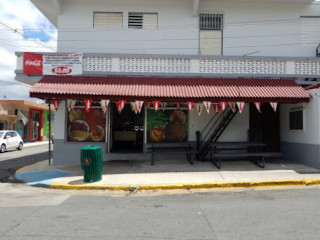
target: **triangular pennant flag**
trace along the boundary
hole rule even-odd
[[[213,108],[216,113],[216,114],[220,114],[219,113],[220,104],[218,103],[213,103],[212,106],[213,104]]]
[[[236,104],[235,102],[230,102],[228,103],[232,111],[235,112]]]
[[[226,108],[228,103],[226,102],[220,102],[220,105],[221,107],[223,113],[225,109]]]
[[[196,104],[196,108],[199,116],[200,116],[203,108],[203,103],[196,103],[195,106]]]
[[[111,100],[101,100],[100,103],[102,109],[105,114],[107,108],[110,101]]]
[[[152,102],[154,107],[155,112],[157,112],[159,108],[161,101],[154,101]]]
[[[176,106],[177,110],[180,110],[180,103],[176,103]]]
[[[243,110],[244,106],[245,103],[243,102],[236,102],[240,113],[241,114]]]
[[[277,102],[270,102],[270,104],[275,112],[276,112],[277,106]]]
[[[261,102],[254,102],[254,104],[260,113],[261,106]]]
[[[144,101],[136,101],[138,100],[135,101],[137,110],[140,114]]]
[[[70,112],[74,107],[76,103],[76,100],[72,100],[68,99],[67,102],[68,111]]]
[[[52,100],[52,102],[55,108],[56,112],[58,111],[59,105],[61,100]]]
[[[188,101],[187,103],[186,101],[189,111],[192,111],[194,103],[195,102]]]
[[[85,109],[87,113],[90,111],[90,107],[92,103],[92,99],[86,99],[84,100],[85,104]]]
[[[125,105],[126,101],[127,100],[120,100],[116,102],[116,105],[118,113],[120,114]]]
[[[161,102],[161,106],[163,110],[164,111],[167,103],[165,102]]]
[[[152,104],[151,102],[146,102],[147,110],[149,110],[151,108]]]
[[[203,102],[205,109],[206,109],[208,114],[209,114],[211,103],[212,102],[206,101]]]
[[[130,102],[131,110],[134,111],[135,111],[135,108],[136,102]]]

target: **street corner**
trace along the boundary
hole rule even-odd
[[[70,175],[72,173],[58,170],[44,170],[42,171],[28,172],[24,173],[21,171],[17,171],[15,175],[16,179],[25,183],[32,186],[37,186],[50,187],[51,183],[52,180]]]

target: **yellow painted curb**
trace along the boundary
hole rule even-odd
[[[301,180],[281,180],[259,181],[237,182],[223,182],[201,183],[177,184],[157,184],[135,185],[94,185],[82,184],[76,185],[57,183],[52,184],[48,187],[55,189],[82,190],[100,190],[123,191],[135,191],[168,190],[177,190],[200,189],[237,188],[246,188],[265,187],[288,186],[292,186],[303,185],[307,186],[314,185],[320,185],[320,179],[303,179]]]
[[[104,190],[123,191],[128,191],[133,189],[128,185],[92,185],[80,184],[74,185],[68,184],[64,184],[54,183],[56,184],[51,184],[49,188],[58,189],[77,190]]]
[[[16,171],[17,172],[21,172],[22,170],[31,166],[35,164],[30,164],[32,165],[28,165],[21,168]]]

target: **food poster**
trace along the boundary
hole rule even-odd
[[[147,111],[147,142],[176,142],[187,141],[188,121],[188,110],[168,110],[155,112],[153,108]]]
[[[75,108],[70,112],[68,112],[67,138],[68,142],[105,142],[105,136],[106,116],[103,112],[101,108],[90,108],[89,113],[85,112],[85,108]]]

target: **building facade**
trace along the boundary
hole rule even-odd
[[[26,60],[26,53],[17,53],[17,80],[29,83],[37,83],[30,92],[31,96],[54,101],[58,106],[55,121],[59,126],[55,130],[54,164],[78,163],[80,148],[89,144],[101,145],[104,153],[104,160],[150,159],[148,148],[153,142],[189,142],[195,145],[199,142],[199,131],[203,142],[208,141],[214,131],[210,126],[215,122],[220,122],[228,116],[232,119],[219,136],[218,141],[246,141],[253,139],[265,142],[267,151],[276,153],[289,151],[288,145],[296,135],[290,135],[291,131],[297,131],[287,127],[287,116],[300,118],[290,113],[298,106],[303,108],[312,105],[313,98],[299,86],[316,83],[320,75],[320,59],[315,56],[320,40],[320,5],[310,0],[245,1],[171,0],[100,1],[68,0],[61,1],[47,0],[32,0],[35,4],[58,29],[58,52],[45,55],[63,55],[67,53],[78,53],[81,71],[76,75],[69,75],[67,68],[61,68],[61,64],[47,76],[42,72],[26,72],[26,62],[34,65],[36,60]],[[135,110],[139,103],[143,106],[141,110]],[[41,64],[50,62],[46,56]],[[35,53],[41,58],[46,53]],[[319,147],[320,143],[311,141]]]

